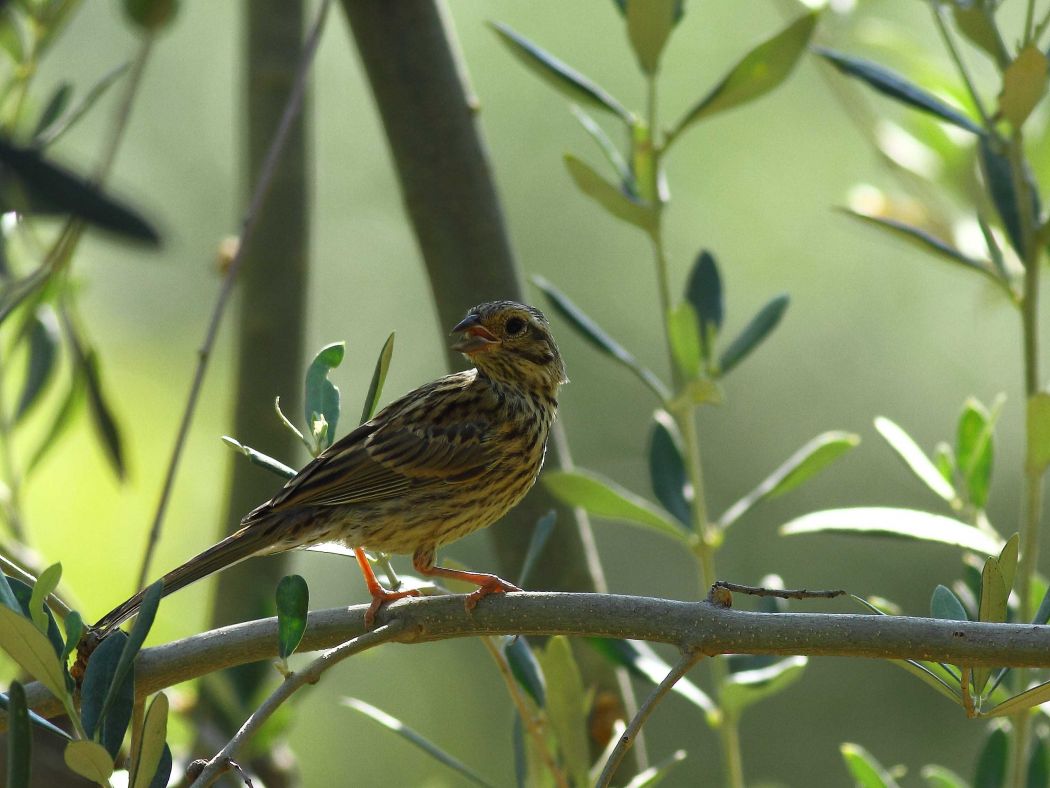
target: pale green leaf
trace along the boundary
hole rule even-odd
[[[150,788],[153,777],[157,771],[163,757],[167,734],[167,721],[169,706],[167,696],[161,691],[152,700],[145,714],[141,735],[138,738],[138,745],[129,780],[131,788]]]
[[[603,207],[613,216],[650,233],[655,230],[658,214],[652,205],[634,199],[619,187],[609,182],[589,165],[571,154],[566,154],[564,160],[569,173],[578,189]]]
[[[49,618],[45,608],[46,600],[56,589],[60,581],[62,573],[62,563],[55,563],[42,571],[33,587],[29,608],[33,623],[42,634],[47,634],[49,626]]]
[[[71,770],[85,778],[101,785],[109,785],[109,778],[113,772],[113,760],[105,748],[99,743],[88,740],[76,740],[68,743],[64,751],[64,761]]]
[[[671,309],[667,317],[668,338],[675,364],[682,378],[687,380],[699,377],[701,358],[701,347],[699,322],[695,309],[689,302],[683,301]]]
[[[639,773],[626,784],[624,788],[654,788],[663,781],[663,780],[674,767],[687,758],[686,750],[677,750],[667,758]]]
[[[912,438],[900,427],[889,419],[881,416],[876,418],[874,423],[877,430],[906,465],[927,487],[944,500],[951,502],[958,497],[954,488]]]
[[[588,726],[589,701],[578,666],[573,656],[569,640],[561,635],[550,638],[545,649],[537,654],[542,670],[547,682],[547,711],[549,720],[556,737],[565,766],[574,784],[587,786],[590,762]]]
[[[1046,55],[1033,43],[1023,48],[1003,74],[1003,86],[999,98],[999,114],[1013,125],[1015,129],[1020,128],[1047,91],[1048,61]]]
[[[848,769],[858,788],[899,788],[898,784],[884,767],[866,750],[858,744],[850,743],[843,743],[839,748]]]
[[[763,699],[779,693],[799,679],[808,662],[806,656],[795,656],[785,658],[765,667],[731,673],[720,688],[721,709],[737,716],[745,708]]]
[[[625,13],[628,39],[642,69],[647,74],[655,74],[659,69],[660,57],[680,13],[681,0],[626,0]]]
[[[4,605],[0,605],[0,647],[23,669],[35,679],[43,684],[56,698],[62,699],[66,693],[64,670],[47,635],[40,632],[31,620]]]
[[[365,399],[362,412],[361,423],[369,421],[375,414],[380,399],[391,361],[394,347],[395,332],[391,332],[383,346],[378,357]]]
[[[1027,451],[1026,466],[1029,471],[1035,473],[1042,473],[1050,464],[1050,393],[1044,392],[1039,392],[1028,399],[1027,406],[1026,429]]]
[[[1050,681],[1047,681],[1010,698],[987,712],[982,712],[980,716],[989,717],[1008,716],[1043,703],[1050,701]]]
[[[942,766],[930,764],[923,767],[919,772],[927,784],[928,788],[968,788],[967,783],[961,778],[953,772]]]

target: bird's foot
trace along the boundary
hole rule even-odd
[[[520,592],[522,589],[494,575],[490,575],[477,589],[467,595],[465,601],[465,607],[468,613],[474,610],[480,600],[489,595],[495,593]]]
[[[376,616],[381,608],[385,603],[408,597],[413,597],[421,595],[419,589],[410,589],[402,591],[389,591],[381,587],[370,589],[372,597],[372,601],[368,609],[365,614],[365,623],[367,628],[370,629],[374,628]]]

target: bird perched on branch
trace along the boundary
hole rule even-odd
[[[370,627],[383,602],[417,594],[416,590],[388,591],[378,581],[362,549],[413,554],[413,566],[421,575],[461,579],[479,585],[466,599],[468,610],[489,593],[521,590],[495,575],[450,569],[435,565],[436,548],[494,523],[525,495],[540,473],[549,431],[556,414],[558,387],[568,379],[547,320],[539,310],[508,300],[474,306],[451,332],[463,334],[453,347],[474,362],[476,368],[437,379],[405,395],[325,450],[293,477],[274,497],[247,514],[239,530],[164,576],[164,596],[244,559],[329,542],[340,542],[353,549],[373,601],[365,618]],[[91,634],[99,640],[137,612],[145,593],[140,592],[97,621]]]

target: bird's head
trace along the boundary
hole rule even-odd
[[[538,309],[511,301],[485,302],[470,309],[465,318],[452,329],[452,333],[462,333],[462,338],[451,347],[466,355],[478,368],[479,372],[496,381],[520,386],[537,387],[553,395],[560,384],[567,382],[564,365],[546,319]]]

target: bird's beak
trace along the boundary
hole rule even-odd
[[[481,325],[479,315],[469,315],[454,327],[451,334],[462,333],[463,337],[451,346],[453,350],[469,355],[490,350],[499,344],[498,338]]]

